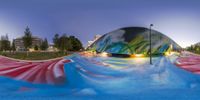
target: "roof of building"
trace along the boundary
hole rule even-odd
[[[148,28],[140,27],[124,27],[126,28],[121,28],[108,33],[103,35],[103,36],[93,43],[89,48],[90,49],[96,50],[98,52],[105,52],[117,54],[139,54],[143,53],[147,54],[149,51],[150,44],[149,39],[149,34],[150,30]],[[151,31],[152,35],[152,43],[151,41],[152,47],[152,52],[155,53],[163,53],[167,51],[170,47],[171,46],[172,46],[174,51],[175,50],[181,49],[181,47],[171,39],[165,35],[157,31],[153,30]]]

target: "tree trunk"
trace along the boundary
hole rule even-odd
[[[28,50],[26,53],[27,58],[29,55]]]

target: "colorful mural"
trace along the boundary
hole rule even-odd
[[[122,28],[111,32],[104,35],[90,46],[88,49],[89,50],[93,50],[99,52],[105,52],[115,54],[126,54],[130,55],[135,54],[148,54],[150,45],[149,38],[149,36],[150,30],[146,28],[140,27],[128,27],[126,28]],[[168,51],[175,50],[180,50],[181,48],[180,46],[168,37],[157,31],[153,30],[152,31],[152,53],[155,54],[163,54]]]

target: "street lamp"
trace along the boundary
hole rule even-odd
[[[150,30],[149,37],[150,47],[149,52],[150,50],[150,63],[152,66],[152,49],[151,40],[152,42],[151,35],[151,28],[153,25],[154,24],[150,24]]]

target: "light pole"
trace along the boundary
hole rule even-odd
[[[151,40],[152,42],[151,35],[151,28],[153,25],[154,24],[150,24],[150,30],[149,37],[150,47],[150,51],[149,49],[150,53],[150,63],[152,66],[152,49]]]

